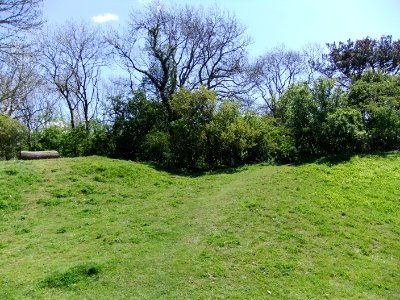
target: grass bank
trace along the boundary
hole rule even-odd
[[[149,165],[96,157],[33,161],[0,162],[0,299],[253,299],[400,299],[400,154],[389,154],[384,156],[354,157],[343,163],[312,163],[299,166],[267,166],[259,165],[241,168],[228,173],[183,176],[156,170]]]

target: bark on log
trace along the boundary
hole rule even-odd
[[[25,160],[42,159],[59,158],[60,156],[58,152],[56,151],[21,151],[20,154],[20,159]]]

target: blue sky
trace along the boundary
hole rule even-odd
[[[368,36],[378,39],[382,34],[391,35],[396,39],[400,39],[400,0],[394,0],[244,0],[175,0],[174,3],[186,3],[207,6],[217,3],[220,8],[233,12],[236,16],[247,28],[247,33],[252,37],[254,42],[249,52],[254,56],[261,54],[265,51],[279,44],[283,44],[292,49],[301,49],[305,44],[315,42],[323,45],[328,42],[345,41],[350,38],[354,40]],[[150,0],[44,0],[44,13],[49,25],[56,24],[61,24],[68,20],[86,20],[94,23],[93,17],[98,16],[97,21],[112,19],[108,22],[102,23],[97,26],[106,26],[110,23],[114,26],[124,26],[129,18],[129,13],[134,9],[140,9]]]

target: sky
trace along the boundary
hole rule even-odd
[[[400,39],[400,0],[395,0],[174,0],[174,3],[181,4],[201,5],[205,7],[216,4],[222,9],[234,13],[241,23],[247,27],[247,34],[254,40],[250,48],[250,55],[255,57],[282,43],[289,49],[299,50],[308,43],[318,43],[322,45],[335,42],[359,39],[366,37],[378,38],[384,35],[392,35],[394,39]],[[72,20],[93,22],[97,26],[105,26],[122,27],[127,24],[132,10],[141,9],[151,0],[44,0],[44,16],[47,20],[49,26],[64,23],[68,20]],[[162,0],[167,3],[170,0]]]

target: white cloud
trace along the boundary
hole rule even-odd
[[[115,14],[110,13],[107,13],[98,15],[92,17],[92,20],[97,23],[103,23],[111,21],[117,21],[119,20],[119,16]]]

